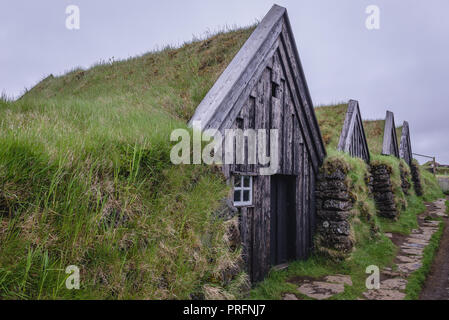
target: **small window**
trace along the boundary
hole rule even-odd
[[[234,176],[234,206],[248,206],[252,205],[253,185],[253,176]]]

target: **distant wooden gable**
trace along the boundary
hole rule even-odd
[[[407,121],[404,121],[402,131],[399,154],[400,154],[400,158],[405,160],[410,166],[413,158],[412,153],[411,143],[409,125]]]
[[[370,159],[370,155],[366,137],[360,112],[358,101],[350,100],[348,104],[348,107],[338,146],[338,150],[348,153],[353,157],[357,157],[362,159],[369,164]]]
[[[384,132],[382,154],[385,155],[391,155],[396,157],[399,158],[399,152],[398,143],[395,124],[394,118],[394,114],[392,112],[388,111],[387,110],[386,116]]]

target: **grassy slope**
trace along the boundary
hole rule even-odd
[[[315,108],[316,117],[320,128],[324,143],[328,149],[337,149],[341,132],[345,118],[347,110],[348,105],[343,103],[335,106],[323,106]]]
[[[244,276],[227,285],[222,278],[223,272],[238,263],[238,252],[231,253],[224,223],[212,215],[220,200],[228,191],[222,178],[214,169],[203,166],[172,167],[168,160],[169,147],[168,136],[173,128],[184,127],[196,106],[249,35],[252,29],[243,29],[189,44],[177,49],[169,49],[120,62],[100,64],[88,70],[75,70],[64,76],[45,79],[17,102],[12,103],[0,99],[0,115],[4,120],[0,126],[0,184],[0,298],[185,298],[210,292],[216,297],[238,295],[238,285]],[[290,276],[301,275],[317,276],[334,273],[353,274],[354,286],[337,298],[356,298],[364,288],[364,268],[369,264],[389,265],[396,250],[390,240],[378,234],[372,235],[372,222],[383,231],[392,230],[407,232],[416,222],[416,213],[422,209],[422,200],[413,195],[407,199],[408,208],[403,211],[398,222],[385,222],[373,215],[374,203],[368,196],[363,180],[367,169],[362,162],[335,151],[345,114],[346,104],[318,108],[316,112],[329,154],[328,159],[339,159],[348,165],[350,180],[357,192],[354,222],[356,249],[348,261],[338,264],[317,256],[291,265],[288,271],[274,272],[252,292],[252,297],[279,298],[282,292],[295,291],[295,287],[284,280]],[[384,121],[364,121],[371,153],[380,154]],[[64,268],[72,263],[81,268],[81,290],[66,291]],[[432,177],[424,173],[427,201],[440,195]]]
[[[222,273],[238,263],[238,252],[230,252],[224,223],[212,215],[228,191],[222,177],[214,168],[205,166],[171,166],[169,159],[169,134],[173,128],[183,128],[197,105],[251,33],[251,28],[216,35],[204,41],[190,43],[178,48],[171,48],[118,62],[99,64],[88,70],[75,70],[63,76],[47,78],[15,102],[0,101],[0,233],[0,299],[19,298],[189,298],[191,293],[202,296],[205,286],[225,286]],[[65,267],[76,264],[81,270],[81,290],[65,290]],[[226,289],[232,288],[237,285],[230,283]],[[222,289],[208,291],[217,293]]]
[[[376,265],[381,268],[388,266],[393,267],[392,263],[397,251],[391,240],[383,235],[384,232],[397,232],[405,234],[409,234],[411,230],[418,227],[416,216],[425,210],[424,201],[431,201],[443,196],[433,175],[422,170],[422,182],[425,193],[423,197],[418,197],[412,189],[407,197],[401,189],[401,181],[399,167],[401,161],[393,157],[381,156],[384,125],[385,121],[379,120],[363,122],[373,163],[383,163],[391,167],[393,188],[401,213],[398,221],[393,221],[377,216],[374,201],[369,193],[364,179],[368,173],[368,168],[362,160],[350,157],[343,153],[336,151],[347,107],[344,103],[334,106],[325,106],[316,108],[316,113],[328,154],[323,169],[330,168],[336,165],[344,168],[348,173],[348,182],[354,192],[355,202],[351,222],[355,244],[355,249],[347,260],[342,262],[334,261],[316,253],[306,261],[297,261],[292,263],[287,270],[279,271],[271,271],[266,280],[257,285],[251,293],[251,298],[258,299],[280,299],[284,293],[292,293],[306,300],[308,298],[298,293],[297,286],[291,282],[295,277],[304,276],[317,278],[338,273],[351,275],[353,286],[347,287],[344,293],[336,295],[331,299],[358,299],[366,289],[365,282],[367,275],[365,271],[367,266]],[[407,290],[408,297],[414,297],[419,294],[420,286],[413,280]],[[400,126],[397,130],[398,140],[402,132]],[[423,278],[419,274],[413,278]]]

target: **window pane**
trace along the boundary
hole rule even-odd
[[[240,202],[241,200],[241,192],[240,190],[236,190],[235,192],[234,190],[234,202]]]
[[[240,187],[241,185],[241,176],[235,176],[234,179],[234,183],[235,187]]]
[[[249,192],[251,191],[247,190],[244,190],[243,193],[243,200],[244,202],[248,202],[250,199],[250,194]]]
[[[248,176],[244,176],[243,178],[244,182],[244,187],[250,187],[250,179],[252,179]]]

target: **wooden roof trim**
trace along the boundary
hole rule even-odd
[[[219,112],[225,115],[219,118],[225,118],[227,114],[233,106],[235,101],[246,86],[248,82],[252,77],[257,68],[255,64],[259,62],[255,57],[272,46],[269,42],[274,42],[277,38],[280,32],[279,28],[275,28],[281,21],[286,9],[275,4],[263,19],[212,87],[197,108],[193,116],[189,122],[189,125],[193,125],[193,121],[201,121],[201,129],[210,128],[214,118]]]

